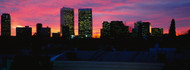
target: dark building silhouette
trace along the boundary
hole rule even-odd
[[[60,36],[60,32],[56,33],[52,33],[52,37],[55,38],[59,38]]]
[[[61,7],[60,15],[61,13],[60,17],[61,21],[61,28],[60,26],[61,30],[62,37],[66,36],[66,38],[70,38],[75,35],[74,32],[74,9],[73,8],[69,8],[63,7],[62,9]],[[64,31],[67,30],[69,31]],[[65,33],[66,32],[68,33]]]
[[[152,36],[159,37],[163,36],[163,28],[152,28],[151,32],[152,30]]]
[[[106,38],[110,37],[110,23],[108,21],[104,21],[102,25],[103,25],[103,28],[101,30],[101,38]]]
[[[41,36],[42,24],[41,23],[37,23],[36,28],[37,26],[36,33],[37,31],[37,36]]]
[[[170,25],[169,34],[170,37],[175,37],[176,36],[175,25],[175,20],[173,18]]]
[[[24,26],[26,27],[17,27],[16,30],[16,36],[20,38],[20,37],[25,38],[27,37],[28,38],[32,36],[32,28],[28,26]]]
[[[69,27],[67,26],[62,26],[62,33],[63,31],[62,37],[65,39],[70,39]]]
[[[151,25],[150,27],[150,22],[145,22],[139,21],[135,23],[134,26],[133,30],[132,30],[134,38],[135,37],[149,37],[150,35]]]
[[[51,28],[47,27],[44,28],[44,26],[43,28],[41,23],[39,23],[35,26],[37,26],[36,29],[37,27],[36,31],[37,29],[37,37],[42,37],[45,38],[43,37],[47,38],[51,36]]]
[[[51,28],[49,27],[44,27],[46,28],[42,28],[41,33],[42,37],[46,37],[47,38],[51,36]]]
[[[127,36],[129,31],[128,30],[128,26],[125,26],[122,21],[111,21],[110,26],[110,33],[112,38],[123,38]]]
[[[10,14],[6,13],[3,13],[1,16],[1,36],[6,37],[10,37],[11,35],[11,19]]]
[[[78,28],[79,32],[77,33],[79,33],[79,37],[81,38],[90,37],[91,39],[92,35],[92,9],[91,8],[88,8],[84,9],[79,9],[78,12],[79,16],[78,14],[78,26],[79,30]]]

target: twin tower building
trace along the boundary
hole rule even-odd
[[[81,38],[85,38],[92,37],[92,9],[90,8],[86,8],[82,9],[78,9],[78,36]],[[60,27],[61,25],[60,29],[62,30],[60,30],[62,35],[62,37],[69,38],[75,37],[73,36],[75,35],[74,28],[74,8],[70,8],[64,7],[62,9],[61,7],[60,16],[60,20],[61,24]]]
[[[62,35],[62,37],[67,38],[73,38],[75,36],[74,27],[74,9],[72,8],[63,7],[62,9],[61,7],[60,16],[60,31]],[[90,8],[85,8],[83,9],[78,9],[78,34],[80,38],[92,37],[92,9]],[[11,35],[11,19],[9,14],[7,13],[5,13],[1,15],[1,36],[5,36],[10,37]]]

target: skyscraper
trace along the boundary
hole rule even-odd
[[[11,36],[11,19],[10,14],[6,13],[3,13],[1,16],[1,36],[7,37]]]
[[[27,37],[28,38],[32,36],[32,28],[28,26],[24,26],[26,27],[16,27],[16,36],[19,37],[26,38]]]
[[[170,25],[169,34],[170,37],[175,37],[176,36],[175,25],[175,20],[173,18]]]
[[[66,36],[67,37],[71,37],[75,35],[74,32],[74,9],[72,8],[68,8],[65,7],[61,8],[60,14],[61,24],[61,28],[60,26],[61,30],[60,29],[61,32],[63,37]],[[67,28],[68,27],[68,29],[64,29]],[[64,31],[67,30],[69,31]]]
[[[78,12],[79,16],[78,14],[78,21],[79,25],[78,23],[79,32],[78,30],[79,36],[80,38],[91,37],[92,37],[92,9],[91,8],[88,8],[84,9],[79,9]]]

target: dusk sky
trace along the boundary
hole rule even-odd
[[[15,36],[16,34],[16,27],[24,26],[28,26],[32,27],[32,30],[34,34],[36,31],[36,23],[42,23],[44,27],[48,26],[51,27],[51,31],[54,32],[60,32],[60,8],[65,7],[75,8],[75,34],[78,35],[78,8],[92,8],[93,14],[93,32],[94,36],[96,36],[100,34],[100,30],[102,27],[102,22],[105,21],[109,21],[109,22],[113,20],[123,21],[126,25],[131,27],[129,28],[133,28],[135,22],[140,21],[150,22],[152,27],[164,28],[164,33],[168,33],[168,29],[170,25],[172,19],[173,17],[176,21],[176,30],[177,34],[182,34],[187,33],[187,30],[190,29],[190,0],[0,0],[0,14],[5,13],[10,13],[11,17],[11,35]]]

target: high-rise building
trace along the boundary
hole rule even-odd
[[[108,21],[104,21],[102,25],[103,25],[103,28],[101,30],[101,38],[105,38],[110,37],[110,23]]]
[[[31,37],[32,35],[32,28],[28,26],[24,26],[26,27],[16,27],[16,36],[19,37],[26,38],[27,37]]]
[[[6,13],[3,13],[1,16],[1,36],[8,37],[12,36],[11,35],[11,19],[10,14]]]
[[[61,22],[60,20],[61,24],[61,28],[60,26],[61,30],[60,30],[63,38],[65,35],[68,39],[69,36],[69,38],[75,35],[74,32],[74,9],[73,8],[69,8],[63,7],[62,9],[61,7],[60,16]],[[68,27],[68,29],[64,29],[67,28]],[[64,31],[67,30],[69,31]]]
[[[159,37],[163,36],[163,28],[152,28],[151,33],[152,31],[152,36]]]
[[[175,20],[173,18],[170,25],[169,34],[170,37],[175,37],[176,36],[175,25]]]
[[[78,14],[78,24],[79,22],[78,26],[79,30],[78,28],[79,32],[78,30],[79,36],[80,38],[91,37],[92,37],[92,9],[91,8],[88,8],[84,9],[79,9],[78,12],[79,16]]]
[[[133,32],[133,36],[138,37],[146,37],[150,36],[151,28],[150,23],[149,22],[145,22],[139,21],[134,24],[134,29],[132,30]]]

